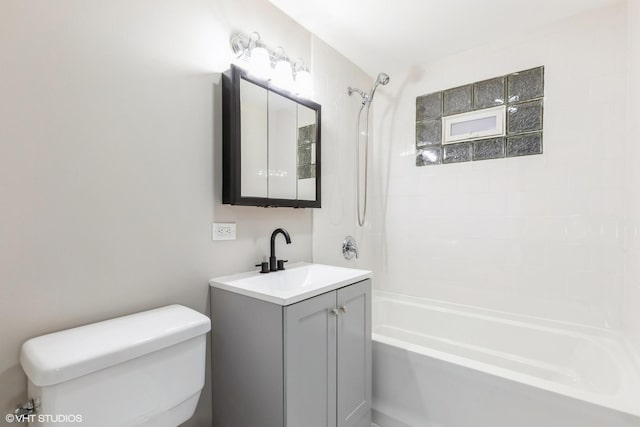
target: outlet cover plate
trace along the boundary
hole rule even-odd
[[[217,223],[213,222],[212,225],[212,241],[229,240],[236,240],[236,223]]]

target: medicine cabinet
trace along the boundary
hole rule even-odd
[[[223,204],[270,207],[319,208],[321,183],[320,151],[321,105],[275,87],[268,81],[254,76],[241,68],[233,65],[222,77],[223,99]]]

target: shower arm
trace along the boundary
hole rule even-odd
[[[363,91],[357,88],[349,87],[348,88],[348,94],[349,96],[353,95],[354,92],[359,94],[362,98],[362,105],[365,105],[369,100],[369,95],[364,93]]]
[[[361,96],[365,96],[365,93],[361,90],[357,88],[349,87],[348,88],[348,94],[351,95],[355,92],[361,95]]]

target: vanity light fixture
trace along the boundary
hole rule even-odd
[[[231,46],[233,51],[239,59],[243,59],[249,63],[249,70],[256,75],[269,80],[271,76],[271,59],[270,54],[260,37],[259,33],[255,32],[250,35],[248,39],[240,35],[234,35],[231,40]]]
[[[261,40],[257,40],[254,47],[250,51],[250,56],[249,60],[250,64],[250,68],[253,73],[257,75],[263,76],[268,79],[270,77],[271,69],[271,65],[270,56],[264,44]]]
[[[273,76],[272,80],[274,84],[289,91],[293,91],[294,78],[293,75],[293,69],[290,61],[282,47],[278,47],[274,52],[273,59]]]
[[[312,96],[313,92],[313,85],[310,72],[308,68],[302,61],[299,61],[294,64],[295,82],[295,89],[298,94],[305,96]]]
[[[258,32],[253,32],[248,38],[237,33],[230,40],[231,47],[238,59],[248,62],[249,72],[261,78],[272,81],[274,85],[302,96],[310,97],[312,93],[312,81],[309,69],[301,59],[293,65],[281,46],[271,51],[262,40]]]

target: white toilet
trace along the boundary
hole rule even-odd
[[[175,427],[189,419],[194,413],[205,379],[206,334],[210,329],[209,318],[191,309],[178,305],[173,305],[34,338],[23,344],[20,360],[28,379],[28,396],[39,405],[35,414],[29,417],[29,426],[55,427],[63,426],[120,427],[147,426],[160,427]]]

